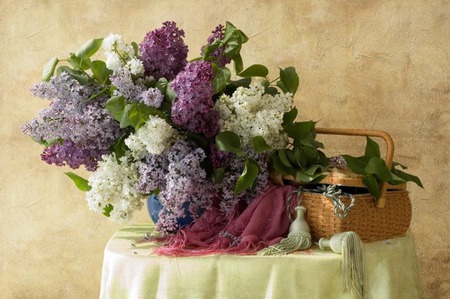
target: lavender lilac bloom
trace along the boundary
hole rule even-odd
[[[161,105],[164,99],[164,97],[160,90],[156,88],[150,88],[145,91],[141,93],[139,97],[139,101],[147,105],[152,107],[159,108]]]
[[[244,168],[245,159],[234,159],[229,166],[226,175],[221,183],[217,185],[217,187],[221,195],[220,208],[221,212],[227,215],[229,215],[235,212],[239,202],[243,202],[247,204],[250,204],[256,196],[262,193],[267,189],[269,181],[269,172],[267,168],[266,158],[265,158],[264,154],[257,154],[248,149],[247,153],[247,157],[254,159],[259,164],[260,172],[256,181],[256,189],[252,191],[248,189],[235,195],[234,191],[237,181],[241,175]]]
[[[172,118],[173,122],[190,131],[202,134],[208,137],[212,137],[219,132],[219,113],[213,109],[214,105],[212,98],[214,89],[212,83],[214,76],[214,71],[210,62],[200,61],[195,61],[188,64],[183,71],[178,74],[171,84],[171,87],[177,95],[177,99],[172,106]]]
[[[123,96],[128,99],[133,100],[138,100],[141,94],[147,90],[147,88],[142,80],[135,82],[133,79],[130,69],[126,67],[120,68],[111,75],[110,78],[112,85],[116,88],[115,95]]]
[[[140,78],[134,79],[130,69],[127,67],[121,67],[110,76],[110,79],[115,88],[114,95],[123,96],[128,99],[132,101],[137,101],[156,108],[159,108],[164,99],[164,97],[160,90],[156,88],[147,88],[146,84],[147,78]]]
[[[140,173],[137,190],[141,193],[146,194],[150,194],[158,190],[164,190],[166,187],[166,182],[165,177],[168,171],[168,163],[167,155],[163,154],[158,155],[152,154],[148,154],[143,161],[139,164],[139,175]]]
[[[212,164],[215,169],[220,168],[222,168],[228,165],[233,158],[234,154],[224,151],[218,149],[216,145],[217,144],[212,143],[210,146],[210,157]]]
[[[231,58],[228,58],[225,54],[225,49],[223,46],[215,49],[210,55],[211,57],[215,57],[216,59],[216,63],[219,67],[223,67],[229,63],[231,62]],[[224,26],[220,24],[212,31],[212,35],[207,39],[207,45],[212,45],[215,41],[223,39],[225,34],[225,28]],[[201,50],[201,55],[204,55],[204,51],[205,47],[204,45]]]
[[[186,57],[187,59],[188,48],[184,43],[183,39],[184,35],[184,31],[177,28],[176,23],[167,21],[163,23],[164,27],[147,33],[143,41],[139,44],[140,55],[140,59],[143,63],[146,75],[154,77],[158,79],[163,77],[170,81],[183,69],[187,62]]]
[[[183,205],[187,202],[189,203],[189,211],[194,219],[198,218],[201,214],[201,211],[208,207],[211,203],[216,193],[215,186],[202,167],[201,163],[206,157],[205,152],[191,143],[183,141],[174,144],[172,148],[168,150],[167,155],[169,163],[168,172],[166,176],[166,188],[160,192],[159,197],[161,203],[165,206],[165,210],[160,213],[163,219],[170,217],[175,219],[186,216]],[[156,227],[165,231],[172,231],[173,227],[168,226],[169,222],[161,221]]]
[[[35,96],[45,97],[51,100],[50,107],[41,111],[38,117],[23,126],[23,131],[35,140],[49,145],[40,156],[45,162],[59,166],[67,165],[75,169],[83,165],[90,171],[94,171],[97,167],[97,163],[103,154],[109,153],[109,149],[123,133],[118,124],[104,107],[107,98],[99,96],[90,101],[86,101],[90,96],[98,92],[98,87],[91,85],[82,85],[66,73],[62,73],[59,77],[52,78],[50,82],[37,84],[32,91]]]

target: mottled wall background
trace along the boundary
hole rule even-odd
[[[89,212],[83,196],[62,173],[66,170],[44,164],[39,160],[40,146],[21,134],[20,126],[47,104],[33,97],[27,90],[40,80],[41,68],[51,56],[64,57],[71,51],[75,51],[88,39],[114,33],[120,34],[128,41],[140,42],[147,31],[159,27],[164,20],[174,20],[184,29],[193,59],[215,25],[229,20],[252,38],[243,50],[244,64],[263,63],[275,72],[278,67],[295,66],[301,75],[300,91],[295,99],[302,120],[320,120],[319,126],[381,129],[390,132],[396,142],[396,161],[409,165],[409,170],[421,177],[426,188],[422,190],[414,185],[409,186],[414,211],[411,230],[415,237],[425,298],[450,298],[449,184],[450,106],[450,2],[445,0],[382,1],[378,0],[306,1],[218,1],[214,0],[184,1],[28,1],[2,0],[0,4],[0,59],[2,74],[0,82],[0,163],[0,248],[1,252],[0,293],[2,298],[97,298],[99,293],[103,249],[110,236],[120,226]],[[358,154],[359,139],[323,138],[330,152]],[[149,221],[143,210],[136,218],[136,222]]]

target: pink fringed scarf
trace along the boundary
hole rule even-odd
[[[174,235],[167,238],[167,244],[154,250],[156,254],[172,256],[185,256],[202,255],[218,253],[252,254],[266,247],[277,243],[287,234],[290,224],[286,209],[286,200],[294,189],[296,188],[292,186],[285,186],[281,187],[271,185],[264,193],[255,198],[247,208],[241,213],[237,213],[228,219],[215,207],[207,210],[194,224],[182,229]]]

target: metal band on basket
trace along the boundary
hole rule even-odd
[[[293,196],[297,194],[297,205],[301,205],[301,194],[303,191],[307,192],[318,193],[322,193],[326,197],[330,199],[334,206],[334,211],[335,215],[341,219],[343,219],[347,217],[350,210],[354,207],[355,203],[355,199],[353,195],[349,193],[343,193],[341,189],[336,185],[321,185],[313,189],[307,189],[299,186],[297,190],[292,191],[287,200],[287,205],[286,209],[290,222],[294,221],[290,212],[290,208],[292,203]],[[346,207],[339,197],[343,195],[348,196],[351,200],[350,204]]]

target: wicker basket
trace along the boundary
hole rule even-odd
[[[408,229],[411,221],[412,211],[409,195],[405,189],[407,185],[391,186],[386,183],[381,188],[381,197],[376,204],[373,196],[369,193],[361,194],[352,194],[355,200],[353,208],[348,213],[347,217],[343,218],[338,217],[335,212],[335,206],[329,198],[320,193],[308,192],[309,191],[302,192],[301,200],[301,204],[307,209],[306,218],[311,230],[312,239],[316,241],[323,237],[328,239],[335,233],[347,231],[353,231],[357,233],[363,241],[370,242],[404,235]],[[342,129],[332,129],[316,128],[317,133],[326,134],[381,137],[387,142],[386,163],[389,169],[392,164],[394,145],[392,139],[386,132],[370,130]],[[365,186],[359,177],[342,178],[330,175],[320,183],[342,186],[359,187]],[[347,207],[351,200],[349,196],[340,196],[339,198]]]

